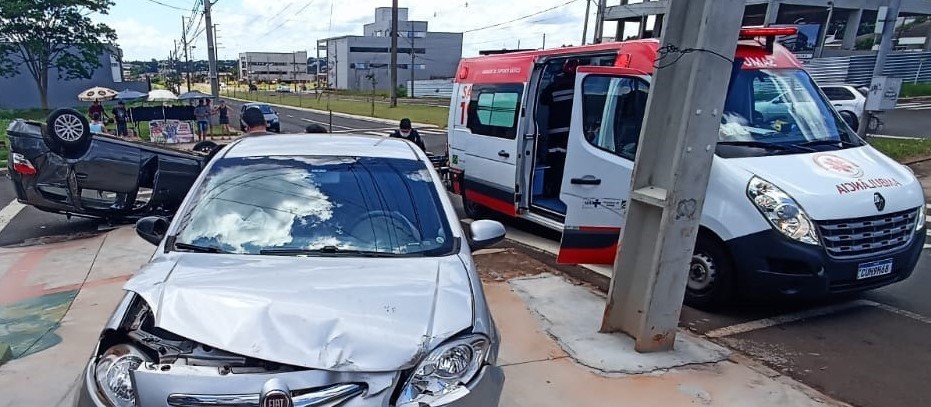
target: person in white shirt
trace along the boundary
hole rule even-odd
[[[99,133],[106,134],[106,130],[101,120],[100,115],[96,114],[93,117],[92,121],[89,126],[90,131],[93,133]]]

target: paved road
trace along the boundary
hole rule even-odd
[[[878,132],[885,135],[913,137],[931,138],[931,101],[925,102],[901,102],[897,109],[883,113],[880,118],[884,123],[883,128]]]
[[[274,108],[280,114],[282,133],[303,133],[307,125],[314,123],[329,127],[329,115],[317,113],[295,108],[281,107]],[[373,121],[333,116],[333,132],[383,136],[390,134],[396,127],[396,125]],[[418,130],[423,138],[428,151],[436,153],[446,153],[446,134],[445,130],[433,128],[422,128]],[[234,114],[230,121],[238,123],[238,112],[243,102],[226,98],[228,104],[233,107]]]

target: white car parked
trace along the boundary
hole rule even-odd
[[[834,107],[851,128],[856,129],[858,128],[866,99],[867,89],[862,87],[858,87],[851,85],[825,85],[819,87]]]

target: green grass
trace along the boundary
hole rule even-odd
[[[376,100],[374,115],[372,113],[372,105],[370,101],[336,99],[331,97],[329,104],[325,95],[318,100],[315,95],[271,95],[260,93],[249,94],[245,92],[241,93],[237,92],[234,97],[242,99],[322,110],[330,110],[337,112],[386,119],[399,120],[403,118],[410,118],[413,122],[430,124],[438,126],[445,127],[448,121],[449,107],[444,107],[409,104],[402,104],[395,108],[390,108],[389,104]],[[231,95],[224,92],[225,97]]]
[[[923,158],[931,156],[931,140],[924,139],[922,140],[900,139],[882,138],[874,137],[869,139],[869,143],[876,149],[897,161],[902,162]]]
[[[920,83],[916,84],[912,83],[903,83],[901,90],[900,97],[908,97],[927,96],[931,96],[931,83]]]

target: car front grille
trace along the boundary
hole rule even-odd
[[[915,229],[918,212],[916,208],[909,210],[881,215],[852,219],[816,221],[821,235],[822,244],[829,255],[836,258],[855,258],[886,253],[900,248],[908,244]]]

